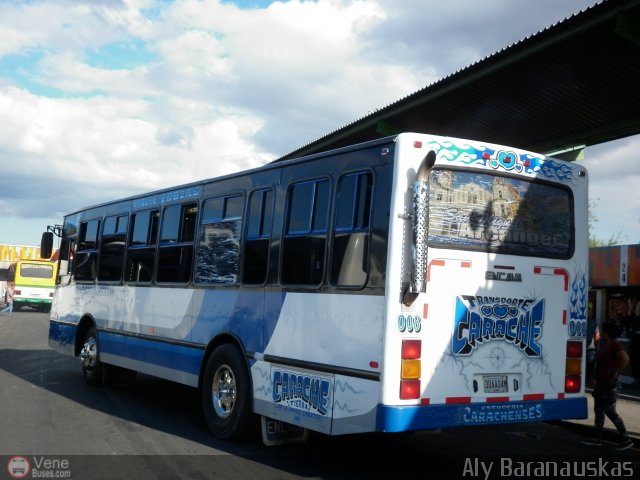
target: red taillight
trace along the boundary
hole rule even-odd
[[[407,400],[420,398],[421,392],[420,380],[421,370],[421,340],[413,339],[402,339],[401,354],[400,389],[400,399]]]
[[[49,294],[49,298],[53,298],[54,295],[53,292],[50,292]]]
[[[581,376],[577,376],[567,375],[565,378],[565,393],[576,393],[580,392],[581,388]]]
[[[416,399],[420,398],[420,379],[407,379],[401,380],[400,387],[400,399],[408,400],[409,399]]]
[[[582,357],[583,351],[583,341],[567,341],[567,347],[566,356],[569,358],[577,358]]]
[[[402,359],[419,359],[421,356],[421,340],[403,340],[402,343],[402,352],[401,350]]]
[[[583,341],[574,341],[567,341],[566,350],[565,379],[565,393],[580,393],[582,386],[582,367],[583,345]]]
[[[14,295],[19,296],[21,295],[21,290],[14,290]]]

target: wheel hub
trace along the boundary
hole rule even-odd
[[[212,400],[214,409],[217,415],[222,418],[228,417],[232,412],[236,397],[236,384],[233,372],[226,364],[219,367],[214,376],[212,386]]]
[[[97,349],[97,345],[94,337],[87,338],[79,355],[84,368],[92,368],[96,365]]]

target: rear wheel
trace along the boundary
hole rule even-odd
[[[82,362],[82,370],[85,381],[90,385],[95,386],[99,386],[103,385],[104,367],[100,361],[99,356],[99,345],[96,331],[94,327],[90,327],[85,334],[83,345],[79,355]]]
[[[227,343],[216,348],[208,359],[205,370],[202,388],[202,398],[204,415],[208,427],[214,436],[221,439],[233,439],[246,438],[251,432],[253,426],[257,424],[255,415],[251,411],[251,392],[249,374],[246,364],[237,348]]]

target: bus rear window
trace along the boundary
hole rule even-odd
[[[24,263],[20,265],[20,276],[24,278],[34,278],[49,279],[53,277],[53,266],[51,265],[32,264],[28,263]]]
[[[554,258],[569,258],[573,250],[573,223],[571,190],[548,184],[475,172],[452,170],[435,170],[431,172],[429,218],[429,243],[433,246],[453,246],[457,248],[506,253],[520,255],[543,256]]]

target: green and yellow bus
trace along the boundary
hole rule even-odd
[[[57,274],[57,262],[38,260],[18,260],[15,265],[15,280],[14,301],[13,306],[14,310],[18,309],[23,306],[30,306],[42,311],[46,312],[50,311],[52,302],[55,283],[55,279]]]

